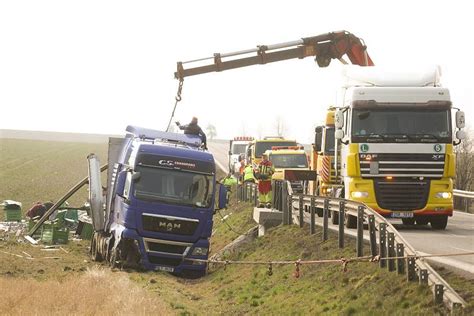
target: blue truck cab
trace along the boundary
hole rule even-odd
[[[224,207],[226,202],[226,188],[216,182],[216,167],[212,154],[201,148],[201,139],[197,136],[163,132],[128,125],[126,137],[117,141],[114,151],[113,145],[109,145],[109,169],[113,164],[113,169],[109,170],[104,226],[103,231],[95,232],[90,249],[94,259],[106,259],[114,265],[121,264],[141,267],[150,270],[159,270],[196,276],[205,275],[207,263],[189,259],[208,259],[214,211]]]

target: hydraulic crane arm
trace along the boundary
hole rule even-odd
[[[314,56],[319,67],[327,67],[330,63],[332,59],[337,59],[346,64],[342,56],[347,55],[351,63],[362,66],[373,66],[373,62],[367,53],[363,40],[346,31],[338,31],[301,39],[296,41],[271,45],[260,45],[256,48],[235,52],[223,54],[217,53],[212,57],[205,58],[177,63],[177,70],[175,73],[175,78],[181,80],[185,77],[212,72],[217,72],[259,64],[264,64],[297,58],[301,59],[310,56]],[[212,59],[213,63],[192,67],[185,69],[185,65],[207,61]],[[236,56],[253,54],[256,53],[256,55],[238,58]],[[233,59],[225,60],[231,57],[235,57]]]

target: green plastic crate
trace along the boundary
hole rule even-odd
[[[14,221],[18,222],[21,221],[22,218],[21,209],[15,210],[9,209],[5,209],[5,220],[8,222]]]
[[[30,219],[28,223],[28,232],[30,231],[37,222],[37,220]],[[41,238],[41,230],[39,229],[37,229],[35,233],[32,237],[35,239],[37,239]]]
[[[57,225],[59,224],[53,223],[44,223],[42,227],[41,238],[42,242],[50,244],[64,244],[68,243],[69,235],[69,229],[67,228],[61,227]]]
[[[79,235],[81,239],[89,240],[92,238],[93,232],[93,228],[92,224],[85,222],[81,221],[80,220],[77,228],[77,232],[80,232]]]
[[[11,200],[6,200],[2,203],[4,203],[5,219],[7,221],[15,221],[19,222],[22,218],[22,214],[21,210],[23,205],[19,202]]]

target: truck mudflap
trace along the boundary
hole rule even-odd
[[[121,233],[120,241],[115,243],[114,247],[121,249],[126,245],[131,243],[135,246],[139,254],[139,258],[138,265],[142,268],[147,270],[162,271],[168,272],[189,277],[196,277],[203,276],[206,272],[207,266],[206,262],[193,261],[192,259],[199,259],[206,260],[208,257],[209,241],[206,239],[200,239],[194,243],[177,242],[173,241],[144,237],[139,235],[136,230],[124,228]],[[200,255],[193,254],[197,248],[206,250],[204,254]]]

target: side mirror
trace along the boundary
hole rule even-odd
[[[456,133],[456,138],[459,140],[464,140],[466,137],[466,132],[462,130],[458,130]]]
[[[344,137],[344,131],[340,129],[337,129],[335,132],[335,138],[340,140],[341,139]]]
[[[315,128],[315,149],[318,153],[319,152],[321,151],[322,141],[322,135],[323,127],[321,126],[319,126]]]
[[[338,109],[335,113],[335,128],[337,129],[341,129],[344,125],[344,119],[342,110]]]
[[[123,196],[124,192],[124,190],[127,174],[128,172],[125,170],[123,170],[118,173],[118,174],[116,182],[116,194],[120,196]]]
[[[218,204],[216,210],[224,209],[227,205],[227,189],[224,184],[219,184],[218,189]]]
[[[464,128],[465,126],[465,113],[462,111],[457,111],[455,115],[456,121],[456,127],[460,129]]]
[[[141,173],[139,172],[133,172],[132,177],[132,181],[138,181],[140,179],[141,175]]]

